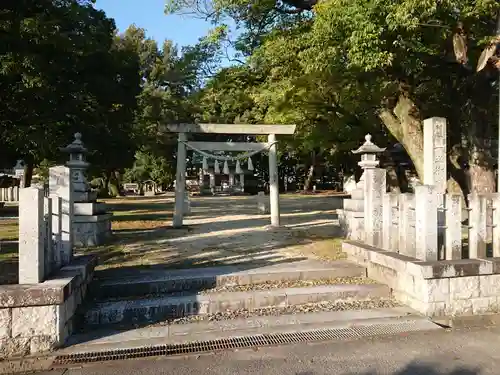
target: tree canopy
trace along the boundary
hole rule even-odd
[[[146,30],[133,25],[119,34],[112,18],[96,8],[91,0],[26,0],[2,4],[0,76],[1,101],[0,106],[0,160],[9,167],[18,159],[24,159],[29,169],[44,163],[60,161],[62,156],[58,148],[70,142],[74,133],[79,131],[91,152],[92,174],[108,181],[124,172],[125,179],[149,180],[168,185],[173,179],[176,141],[173,135],[162,133],[159,125],[194,121],[220,123],[293,123],[297,125],[297,133],[280,141],[281,164],[301,175],[307,189],[318,170],[334,169],[338,173],[352,173],[357,163],[350,153],[369,132],[381,146],[400,143],[413,161],[417,174],[422,175],[423,163],[422,119],[438,116],[448,120],[449,169],[453,182],[463,190],[493,191],[495,163],[489,144],[497,133],[498,72],[492,59],[481,71],[475,71],[479,57],[495,36],[500,6],[496,0],[321,0],[166,0],[166,13],[187,13],[213,21],[214,28],[195,45],[178,47],[170,39],[160,43],[148,37]],[[221,67],[228,44],[237,57],[230,66]],[[237,34],[231,33],[230,25],[236,25]]]
[[[223,23],[231,17],[243,31],[233,45],[247,57],[244,66],[256,77],[263,77],[254,86],[250,96],[260,111],[263,121],[278,123],[296,122],[299,128],[291,148],[334,154],[351,147],[362,139],[362,133],[373,132],[376,140],[393,140],[402,144],[413,161],[418,174],[422,177],[423,163],[423,145],[422,120],[428,117],[438,116],[447,118],[450,149],[450,164],[460,170],[458,159],[465,159],[473,182],[467,186],[461,183],[463,189],[473,188],[491,191],[494,186],[493,170],[494,164],[487,141],[498,131],[496,110],[498,99],[497,72],[492,65],[477,74],[475,69],[480,53],[495,35],[499,3],[495,0],[447,0],[438,2],[422,0],[358,0],[282,1],[266,0],[249,3],[241,0],[172,0],[167,3],[166,12],[189,12],[211,18],[215,23]]]

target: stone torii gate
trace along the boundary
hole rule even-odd
[[[183,224],[184,211],[183,213],[186,178],[186,156],[187,158],[186,146],[199,150],[214,151],[239,151],[256,152],[268,149],[269,155],[270,212],[271,214],[271,226],[280,226],[279,188],[279,184],[277,164],[277,149],[276,134],[283,134],[290,135],[294,133],[296,125],[272,125],[268,124],[264,125],[242,124],[172,124],[165,127],[171,132],[178,133],[178,143],[176,177],[175,192],[175,210],[173,218],[173,228],[180,228]],[[187,142],[187,133],[235,134],[258,135],[268,135],[268,143],[225,142]]]

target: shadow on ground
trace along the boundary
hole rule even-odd
[[[483,372],[478,368],[466,367],[457,367],[451,371],[445,370],[440,370],[438,365],[428,364],[424,364],[416,362],[413,362],[400,371],[388,373],[383,373],[374,371],[359,373],[352,373],[352,375],[398,375],[479,375]],[[322,375],[327,373],[321,373],[305,371],[296,373],[295,375]]]
[[[144,230],[124,229],[115,231],[115,243],[111,246],[86,250],[98,255],[100,267],[95,274],[95,286],[89,290],[99,290],[99,282],[107,279],[119,280],[142,279],[161,275],[168,271],[194,268],[199,270],[198,274],[203,275],[203,268],[219,267],[204,275],[211,280],[196,290],[185,290],[182,295],[187,297],[192,296],[192,302],[180,305],[166,306],[152,310],[147,308],[147,320],[142,316],[124,316],[122,323],[113,325],[101,326],[102,330],[91,332],[77,339],[82,342],[109,335],[109,329],[125,330],[142,327],[161,322],[166,323],[183,315],[187,312],[196,315],[200,308],[196,299],[196,292],[216,286],[217,277],[238,270],[248,270],[267,266],[284,265],[292,266],[310,258],[306,255],[292,249],[312,246],[316,246],[318,242],[325,241],[328,251],[335,251],[332,242],[327,242],[340,236],[336,213],[337,203],[330,205],[324,201],[304,199],[282,202],[282,227],[275,228],[269,227],[269,215],[257,215],[257,201],[250,197],[241,199],[204,198],[192,199],[192,214],[185,218],[186,226],[175,230],[168,222],[162,227]],[[143,300],[159,297],[145,293],[130,299]],[[80,332],[85,332],[87,327],[80,321]],[[172,201],[165,200],[165,209],[169,209],[168,205],[172,205]],[[146,315],[140,308],[137,314]]]
[[[10,217],[17,217],[18,215],[18,205],[9,204],[0,209],[0,220],[1,218]]]
[[[130,275],[139,275],[147,271],[222,266],[226,265],[239,266],[248,269],[271,264],[287,263],[307,259],[303,255],[284,256],[280,251],[287,247],[310,245],[314,242],[334,238],[340,235],[336,221],[335,209],[341,206],[341,197],[311,197],[292,198],[286,197],[281,199],[282,224],[288,228],[268,228],[269,215],[257,215],[257,197],[201,197],[192,199],[192,214],[186,217],[184,228],[174,229],[171,225],[171,213],[173,209],[173,198],[168,196],[158,197],[139,197],[111,200],[107,202],[109,210],[115,213],[113,226],[121,229],[115,230],[112,242],[105,246],[86,249],[80,252],[97,254],[99,258],[100,270],[95,274],[99,277],[118,277]],[[3,242],[4,249],[0,252],[0,284],[18,283],[17,241]],[[18,209],[14,206],[10,214]]]
[[[18,248],[18,241],[2,241],[0,244],[0,285],[10,284],[14,284],[18,283],[18,262],[17,258]]]
[[[152,229],[120,229],[114,231],[115,239],[113,245],[87,250],[99,256],[102,267],[95,275],[100,278],[123,277],[142,273],[146,271],[232,265],[248,269],[270,264],[287,263],[307,259],[306,256],[285,254],[281,250],[293,247],[312,245],[315,241],[328,240],[341,237],[335,210],[342,204],[329,197],[308,199],[282,200],[282,228],[269,228],[269,216],[256,214],[256,200],[251,197],[241,199],[223,198],[204,198],[192,199],[192,213],[185,218],[185,227],[174,229],[169,222]],[[174,203],[165,199],[165,210]],[[133,220],[134,212],[123,216]],[[142,210],[137,215],[143,215]]]

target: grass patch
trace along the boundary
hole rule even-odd
[[[322,260],[329,261],[341,260],[346,258],[346,254],[342,252],[342,246],[343,238],[330,238],[328,239],[317,239],[308,241],[297,246],[292,249],[292,253],[295,255]]]
[[[0,221],[0,285],[5,284],[14,284],[18,282],[18,224],[17,220],[8,219]]]
[[[15,220],[5,219],[7,220],[1,220],[0,223],[0,241],[17,241],[18,239],[19,229],[18,222],[19,221]]]
[[[95,254],[98,258],[98,269],[104,269],[122,267],[133,265],[147,265],[152,252],[145,242],[159,238],[166,237],[164,231],[170,224],[173,214],[171,209],[172,203],[163,198],[129,198],[123,197],[105,200],[109,212],[113,213],[112,222],[112,229],[115,234],[114,242],[108,245],[81,249],[77,252],[87,254]]]

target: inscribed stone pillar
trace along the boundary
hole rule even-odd
[[[45,275],[44,238],[45,229],[44,216],[44,201],[43,190],[35,187],[22,188],[20,192],[19,209],[19,284],[34,284],[43,282]]]
[[[425,185],[415,186],[415,208],[416,254],[416,258],[425,261],[438,261],[438,209],[439,201],[442,200],[442,195],[438,194],[434,186]]]
[[[54,237],[60,239],[60,243],[55,245],[60,249],[60,258],[61,267],[70,263],[73,257],[73,249],[74,245],[73,230],[74,204],[74,191],[73,180],[71,177],[71,169],[65,166],[57,166],[49,168],[49,195],[52,199],[53,204],[52,208],[53,212],[60,212],[59,219],[60,223],[53,224]],[[60,204],[60,207],[54,206]],[[56,197],[61,198],[60,201]],[[61,233],[57,233],[58,229]]]
[[[446,130],[446,119],[444,118],[435,117],[424,120],[424,168],[423,185],[432,185],[436,187],[435,193],[444,194],[446,190],[447,171],[446,164],[446,143],[447,139]]]
[[[382,235],[383,221],[382,217],[383,205],[383,196],[386,191],[386,173],[385,169],[365,167],[365,191],[364,206],[365,228],[365,241],[372,246],[381,247],[383,246],[383,239]]]
[[[269,175],[270,193],[269,191],[270,199],[271,225],[274,226],[280,226],[280,216],[279,193],[279,180],[277,164],[277,151],[276,138],[275,134],[270,134],[268,137],[268,141],[271,145],[269,148]]]
[[[184,142],[186,142],[187,138],[185,133],[178,133],[178,149],[176,158],[177,158],[176,180],[175,189],[175,210],[173,218],[173,227],[178,228],[182,227],[183,223],[184,194],[186,181],[185,177],[186,173],[186,146]]]

